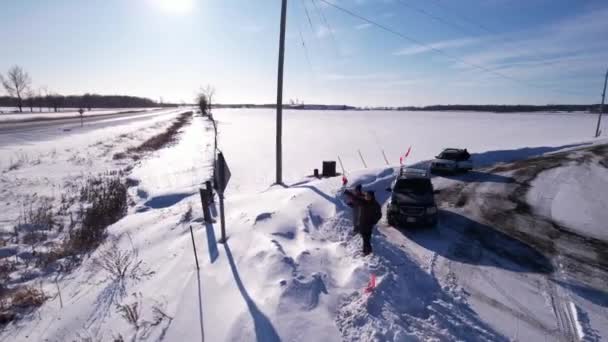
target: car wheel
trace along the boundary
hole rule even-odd
[[[387,221],[388,225],[396,228],[398,227],[397,222],[392,214],[387,216]]]

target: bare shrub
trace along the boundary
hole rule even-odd
[[[16,308],[23,309],[29,309],[33,308],[38,307],[44,303],[47,298],[43,292],[33,287],[29,286],[25,286],[19,288],[11,294],[11,306]]]
[[[24,166],[28,164],[30,162],[30,158],[28,154],[24,153],[19,153],[14,156],[14,159],[12,156],[9,160],[9,165],[8,170],[11,171],[19,169]]]
[[[0,264],[0,290],[2,290],[2,287],[8,282],[10,273],[11,273],[17,269],[15,261],[9,260],[9,258],[4,258]]]
[[[191,221],[193,216],[193,212],[192,207],[190,204],[187,210],[182,216],[180,220],[180,223],[186,223]]]
[[[119,153],[115,153],[112,158],[114,160],[118,160],[125,159],[127,156],[128,155],[124,152],[117,152]]]
[[[0,326],[6,325],[7,324],[14,320],[15,320],[16,316],[15,312],[7,311],[2,310],[1,312],[0,310]]]
[[[82,206],[79,214],[81,222],[81,227],[72,231],[69,237],[69,247],[76,254],[89,251],[97,247],[104,239],[107,226],[111,225],[121,219],[126,213],[128,208],[127,197],[127,189],[118,176],[108,178],[98,177],[90,178],[80,192],[80,198],[82,202],[87,203],[87,206]]]
[[[145,319],[142,314],[143,306],[141,293],[137,294],[133,293],[134,301],[129,304],[116,304],[117,311],[135,330],[135,338],[141,330],[139,338],[143,340],[147,340],[155,328],[159,326],[164,322],[166,322],[165,326],[162,329],[160,336],[164,336],[165,332],[173,319],[174,318],[165,313],[164,306],[156,302],[152,307],[152,315],[151,319]]]
[[[149,270],[138,256],[137,252],[133,249],[129,250],[120,249],[115,243],[110,243],[105,249],[101,251],[97,257],[93,261],[93,266],[104,270],[109,276],[112,281],[122,283],[126,279],[140,280],[144,277],[152,275],[154,272]]]
[[[128,323],[134,327],[137,332],[140,327],[139,322],[141,314],[141,307],[139,304],[140,298],[136,297],[136,301],[130,304],[123,304],[125,305],[117,304],[117,311]]]
[[[167,129],[167,130],[150,138],[138,146],[129,148],[124,152],[120,152],[113,155],[114,160],[122,159],[129,156],[134,160],[138,160],[142,157],[138,154],[145,152],[156,151],[166,146],[175,141],[178,131],[190,121],[193,115],[192,110],[181,114]]]
[[[23,229],[27,229],[31,231],[40,230],[51,230],[54,226],[56,224],[53,209],[52,198],[43,197],[40,201],[37,201],[35,206],[32,202],[28,207],[24,206],[23,211],[20,216],[18,227]]]
[[[36,266],[44,269],[50,266],[59,261],[61,261],[57,266],[60,270],[68,272],[78,265],[80,259],[78,258],[70,248],[68,242],[66,242],[54,247],[48,251],[44,252],[37,252]]]
[[[29,232],[22,236],[21,240],[23,244],[34,245],[43,242],[47,240],[47,234],[43,232],[33,231]]]
[[[136,179],[128,177],[127,177],[125,181],[125,184],[128,188],[138,186],[140,183],[140,181]]]

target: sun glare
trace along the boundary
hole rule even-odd
[[[182,14],[190,12],[193,9],[195,0],[151,0],[157,7],[163,11],[168,12]]]

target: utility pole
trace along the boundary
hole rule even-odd
[[[278,66],[277,89],[276,120],[276,184],[282,184],[282,124],[283,80],[284,55],[285,41],[286,16],[287,4],[287,0],[282,0],[280,31],[279,57]]]
[[[599,113],[597,125],[596,129],[596,133],[595,138],[599,137],[600,133],[600,128],[601,120],[603,112],[603,108],[605,100],[606,91],[606,87],[608,82],[608,69],[605,76],[605,80],[602,97],[602,101],[599,108]]]

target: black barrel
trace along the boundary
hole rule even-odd
[[[325,177],[335,177],[336,175],[336,162],[334,161],[323,161],[322,166],[322,176]]]

